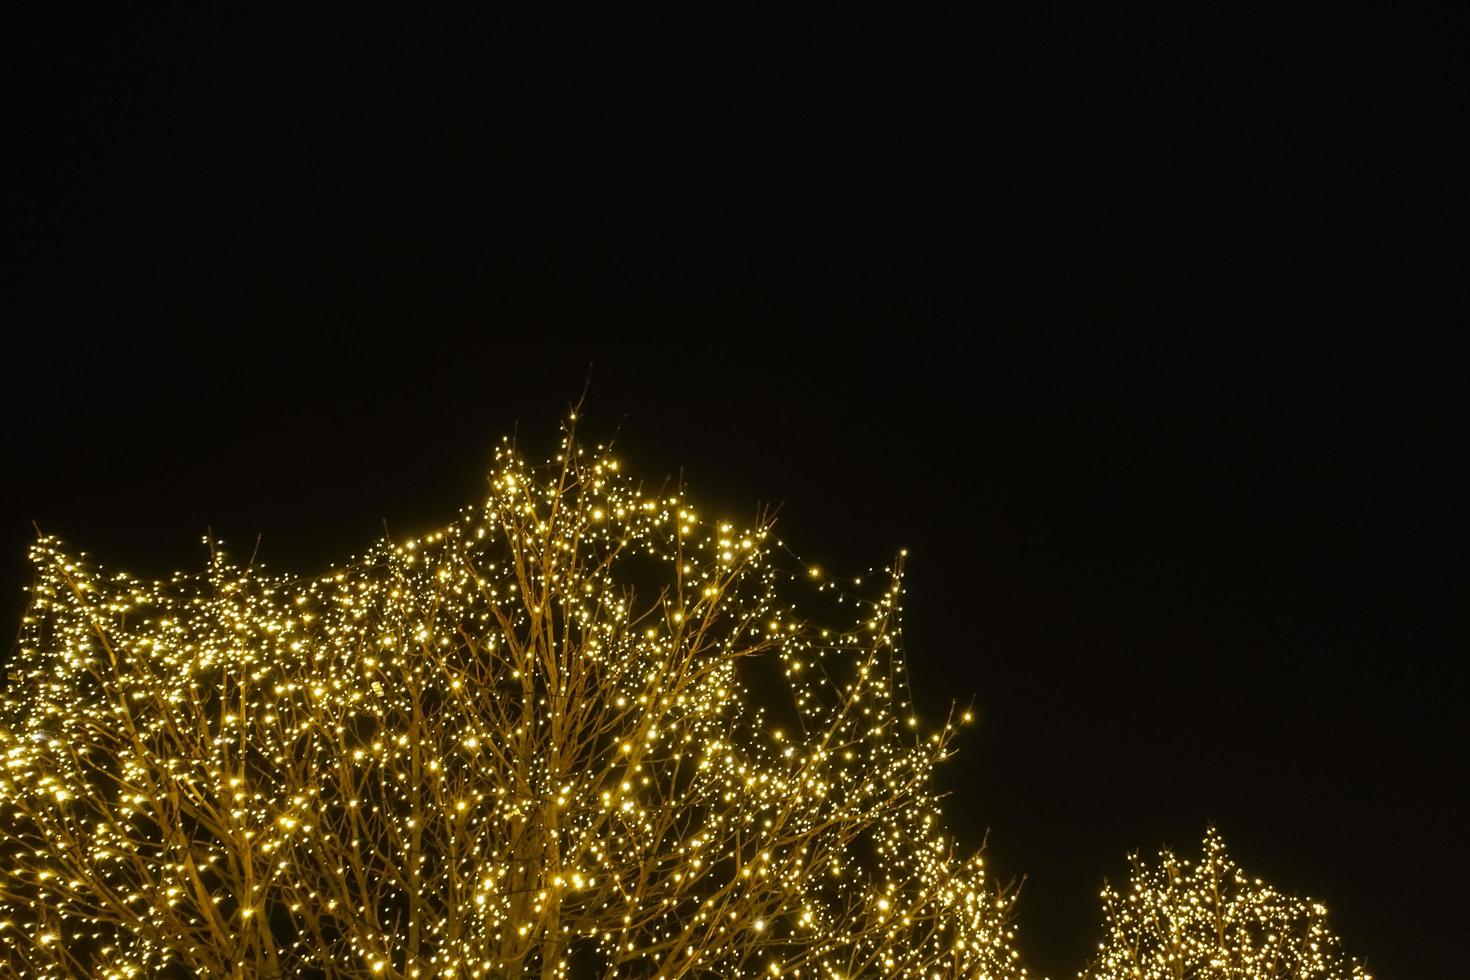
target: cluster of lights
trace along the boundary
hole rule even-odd
[[[352,563],[308,581],[237,566],[216,551],[206,573],[151,583],[104,572],[45,537],[33,549],[39,571],[19,653],[0,704],[0,952],[14,971],[31,977],[277,976],[470,977],[1023,977],[1009,924],[1013,897],[989,883],[979,855],[961,855],[945,829],[931,779],[964,718],[922,727],[905,692],[898,638],[903,570],[896,562],[870,591],[791,560],[763,515],[747,526],[707,518],[681,493],[645,494],[603,447],[583,447],[568,426],[555,461],[533,467],[507,442],[498,453],[487,499],[443,530],[413,541],[383,542]]]
[[[1164,849],[1157,865],[1149,865],[1134,856],[1131,886],[1123,894],[1109,887],[1102,892],[1106,935],[1095,963],[1080,975],[1085,980],[1322,980],[1372,980],[1362,966],[1342,953],[1338,938],[1327,928],[1327,909],[1318,902],[1283,894],[1261,880],[1247,877],[1228,856],[1221,836],[1211,827],[1204,840],[1201,861],[1183,861]]]

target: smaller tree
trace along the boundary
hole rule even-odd
[[[1283,894],[1261,880],[1248,877],[1228,856],[1220,833],[1210,827],[1204,838],[1202,859],[1197,863],[1182,861],[1165,848],[1157,865],[1149,865],[1133,854],[1131,886],[1122,894],[1106,884],[1102,893],[1106,931],[1097,959],[1081,974],[1082,980],[1359,980],[1372,980],[1361,964],[1341,952],[1339,940],[1327,927],[1327,909],[1316,901]]]

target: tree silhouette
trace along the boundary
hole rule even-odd
[[[644,492],[607,449],[581,445],[568,423],[555,460],[532,467],[508,440],[498,453],[487,499],[441,531],[410,541],[382,541],[362,557],[313,579],[297,579],[235,564],[214,548],[206,573],[150,583],[102,570],[43,536],[33,549],[38,571],[21,646],[0,706],[0,944],[11,969],[25,976],[720,977],[1022,977],[1008,924],[1013,897],[987,882],[980,855],[962,855],[944,826],[930,775],[951,752],[960,717],[921,726],[903,692],[899,621],[902,563],[840,589],[779,546],[768,513],[745,525],[707,518],[679,491]]]

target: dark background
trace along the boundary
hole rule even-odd
[[[926,706],[973,695],[981,721],[951,768],[952,817],[1004,878],[1025,875],[1021,945],[1036,970],[1072,974],[1098,935],[1097,888],[1133,848],[1192,848],[1213,819],[1249,872],[1326,901],[1346,942],[1385,978],[1455,975],[1466,909],[1457,891],[1464,821],[1465,494],[1454,473],[1464,451],[1464,162],[1452,153],[1465,118],[1464,25],[1445,4],[1367,14],[1196,16],[1038,3],[842,18],[797,4],[691,17],[664,6],[590,19],[416,12],[397,18],[184,10],[10,24],[6,308],[0,558],[6,622],[19,621],[31,519],[105,562],[148,575],[201,566],[206,527],[278,568],[314,572],[392,531],[428,530],[480,495],[492,443],[518,423],[523,443],[546,448],[592,366],[587,422],[652,482],[683,472],[695,495],[737,516],[780,501],[785,540],[833,570],[860,570],[911,548],[907,633],[912,674]]]

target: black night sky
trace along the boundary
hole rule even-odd
[[[1096,890],[1134,848],[1194,847],[1212,819],[1250,872],[1326,902],[1345,941],[1381,978],[1451,976],[1463,968],[1463,840],[1466,493],[1452,475],[1465,447],[1464,172],[1452,135],[1465,124],[1464,23],[1443,4],[1359,14],[1191,16],[1043,3],[858,18],[795,5],[692,18],[664,5],[594,19],[408,11],[393,19],[184,8],[10,26],[7,251],[1,555],[5,623],[19,622],[32,520],[107,563],[151,575],[202,564],[205,528],[278,568],[319,571],[382,534],[429,530],[479,495],[492,444],[515,425],[527,446],[551,448],[558,419],[591,372],[587,423],[651,482],[683,474],[695,496],[737,515],[779,501],[785,540],[827,568],[861,570],[909,547],[908,657],[925,705],[973,697],[980,719],[950,770],[951,814],[1004,878],[1024,875],[1021,945],[1034,969],[1061,978],[1079,969],[1100,926]]]

